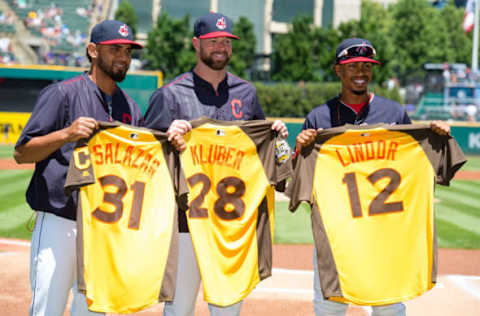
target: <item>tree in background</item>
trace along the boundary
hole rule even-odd
[[[327,28],[313,28],[313,37],[312,50],[316,57],[317,62],[316,67],[314,71],[321,79],[321,81],[338,81],[338,78],[333,68],[335,60],[335,54],[336,46],[340,43],[341,39],[339,32],[335,29]]]
[[[377,56],[383,65],[375,68],[374,80],[380,85],[392,77],[397,77],[404,84],[410,77],[423,78],[425,71],[423,67],[424,63],[469,63],[471,58],[471,34],[467,35],[462,31],[463,9],[455,7],[453,0],[449,0],[443,9],[434,8],[425,0],[400,0],[387,8],[376,2],[363,0],[360,19],[343,23],[336,29],[315,27],[309,17],[296,16],[293,20],[287,34],[274,35],[271,77],[274,81],[305,82],[321,82],[338,80],[332,69],[336,46],[344,39],[350,37],[362,37],[371,41],[377,50]],[[168,80],[194,66],[196,59],[194,50],[191,44],[192,31],[188,15],[178,20],[168,17],[164,12],[158,19],[156,25],[148,35],[147,44],[142,56],[148,61],[146,69],[161,69]],[[242,38],[238,41],[233,41],[233,53],[229,71],[239,76],[248,78],[255,61],[255,51],[256,41],[252,24],[246,17],[241,17],[234,25],[233,32]],[[122,5],[129,2],[123,0]]]
[[[445,40],[444,44],[448,49],[448,53],[444,56],[446,57],[445,61],[451,63],[464,63],[470,66],[472,55],[472,51],[473,39],[472,41],[473,31],[466,35],[461,25],[461,21],[463,21],[464,13],[463,8],[457,8],[454,1],[452,0],[447,2],[446,6],[441,10],[439,12],[440,18],[445,25]]]
[[[401,0],[392,7],[393,23],[391,29],[391,35],[395,47],[396,55],[393,62],[396,70],[401,78],[416,77],[423,77],[424,73],[423,66],[425,63],[442,62],[444,47],[441,42],[445,28],[442,20],[436,18],[436,13],[434,8],[424,0]]]
[[[293,20],[287,34],[277,35],[274,42],[273,49],[272,64],[273,80],[278,81],[319,81],[322,75],[317,71],[319,68],[318,59],[314,52],[319,50],[313,46],[318,43],[315,39],[315,34],[313,30],[312,21],[311,17],[296,16]]]
[[[157,23],[148,34],[146,46],[143,51],[143,57],[147,62],[145,69],[162,70],[166,79],[172,79],[176,76],[191,69],[196,64],[196,55],[191,41],[193,34],[189,23],[190,17],[187,13],[182,19],[173,19],[163,12],[158,18]]]
[[[255,61],[256,38],[254,32],[253,25],[246,17],[240,17],[239,20],[234,23],[233,30],[233,34],[239,36],[241,40],[232,40],[232,57],[229,66],[229,71],[241,77],[248,77],[247,73],[252,67]]]
[[[138,17],[132,4],[128,1],[123,0],[119,5],[116,11],[115,12],[114,19],[120,21],[121,21],[129,25],[132,30],[134,40],[136,38],[138,21]]]

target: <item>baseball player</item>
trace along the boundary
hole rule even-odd
[[[225,15],[218,13],[209,13],[197,19],[194,24],[194,35],[192,42],[197,54],[197,64],[192,70],[180,75],[171,82],[158,90],[151,97],[149,106],[145,115],[145,123],[147,127],[166,131],[172,144],[179,150],[183,150],[187,147],[182,136],[193,128],[188,121],[203,116],[226,121],[266,119],[259,104],[255,89],[250,83],[227,72],[226,69],[232,53],[232,39],[239,39],[232,32],[232,21]],[[184,211],[179,211],[179,254],[177,274],[177,284],[173,303],[165,303],[164,316],[193,316],[195,303],[200,284],[200,276]],[[242,301],[235,304],[224,307],[209,304],[210,315],[239,315]],[[280,133],[282,137],[287,138],[288,134],[285,124],[280,121],[275,121],[271,128]]]
[[[312,143],[316,139],[318,129],[325,129],[349,124],[360,125],[381,123],[394,124],[410,124],[411,122],[405,109],[398,103],[376,95],[368,91],[368,85],[371,81],[374,66],[381,63],[375,59],[376,52],[374,47],[368,40],[359,38],[350,38],[341,42],[336,48],[334,69],[341,82],[342,87],[339,95],[329,100],[324,104],[313,109],[307,116],[304,123],[302,132],[296,137],[296,146],[297,150]],[[321,281],[319,277],[317,259],[317,249],[314,256],[314,308],[316,316],[325,315],[345,315],[348,305],[344,303],[324,300],[321,288]],[[373,306],[373,316],[398,316],[405,315],[405,307],[403,303]],[[433,121],[430,126],[436,132],[441,135],[447,135],[450,130],[449,125],[440,121]]]
[[[36,211],[36,221],[31,244],[30,278],[32,294],[30,315],[39,316],[63,316],[70,289],[73,287],[74,300],[71,309],[71,315],[98,315],[88,311],[85,296],[77,290],[76,279],[76,196],[66,197],[63,189],[69,164],[76,141],[90,136],[98,126],[97,121],[118,121],[134,125],[143,124],[141,112],[134,101],[116,85],[124,80],[130,64],[132,49],[143,47],[133,41],[131,29],[123,21],[107,20],[96,25],[92,30],[86,53],[91,63],[90,70],[74,78],[50,85],[41,92],[32,114],[15,147],[14,158],[19,163],[35,163],[35,170],[26,194],[27,200],[31,208]]]

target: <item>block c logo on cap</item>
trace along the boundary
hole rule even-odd
[[[223,17],[219,19],[218,18],[216,25],[217,28],[221,30],[223,30],[227,27],[226,22],[224,17]]]
[[[124,37],[127,37],[129,35],[128,28],[126,24],[125,24],[120,27],[118,32],[120,32],[118,33]]]

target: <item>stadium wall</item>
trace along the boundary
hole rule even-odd
[[[86,71],[84,68],[57,66],[33,65],[0,65],[0,94],[5,97],[0,100],[0,131],[3,135],[0,139],[0,144],[15,143],[19,136],[29,117],[40,89],[50,83],[67,79]],[[139,105],[143,113],[146,111],[149,99],[154,90],[163,85],[163,74],[159,71],[130,71],[125,80],[119,84]],[[466,154],[480,155],[480,124],[468,123],[452,123],[452,134]],[[303,119],[297,119],[281,118],[287,125],[289,132],[288,142],[293,149],[295,145],[295,140],[302,127]]]
[[[476,123],[451,123],[451,133],[465,154],[470,155],[480,155],[480,124]],[[290,146],[294,148],[296,140],[296,136],[299,134],[302,129],[303,123],[303,119],[299,119],[277,118],[282,120],[286,123],[289,133],[289,135],[287,140]],[[425,123],[423,122],[413,122],[416,123]]]
[[[34,106],[37,95],[46,85],[73,77],[87,70],[83,68],[56,66],[34,65],[0,65],[0,92],[3,96],[0,100],[0,131],[3,135],[0,139],[0,144],[8,144],[15,143],[27,121]],[[128,73],[127,77],[119,86],[130,96],[135,100],[144,113],[148,105],[149,99],[153,91],[163,85],[163,73],[160,71],[133,71]]]

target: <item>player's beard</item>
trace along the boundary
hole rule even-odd
[[[353,94],[358,95],[365,95],[367,94],[367,90],[366,89],[364,90],[352,90],[354,89],[351,90]]]
[[[231,55],[229,55],[227,51],[221,52],[214,52],[210,53],[210,55],[206,54],[203,50],[200,50],[200,57],[203,63],[205,64],[210,68],[214,70],[220,70],[224,69],[229,62],[231,57]],[[222,61],[215,60],[213,56],[217,53],[223,53],[225,57]]]
[[[118,82],[122,82],[125,78],[127,72],[129,68],[129,64],[124,67],[117,67],[115,66],[115,62],[110,63],[112,64],[107,64],[107,62],[103,59],[101,54],[99,54],[97,58],[97,64],[100,69],[110,77],[113,81]]]

